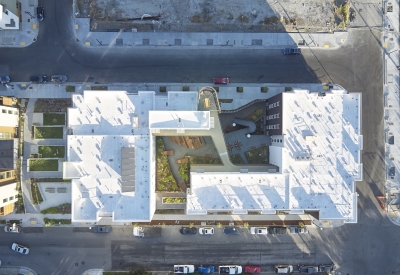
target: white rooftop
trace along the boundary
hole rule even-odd
[[[191,186],[187,201],[187,214],[205,214],[207,210],[230,211],[234,213],[247,213],[247,211],[260,211],[264,213],[275,213],[275,210],[284,210],[299,214],[309,210],[320,210],[320,219],[340,219],[346,222],[356,222],[357,216],[357,199],[354,181],[362,180],[362,167],[360,153],[362,147],[361,124],[361,94],[348,94],[344,91],[333,91],[322,96],[320,94],[300,90],[283,94],[282,103],[283,136],[271,137],[282,139],[284,143],[274,143],[270,148],[270,161],[280,167],[280,173],[267,173],[261,170],[257,173],[235,173],[191,172]]]
[[[200,129],[210,129],[210,111],[171,111],[167,112],[163,111],[150,111],[149,124],[150,129],[191,129],[195,130]]]

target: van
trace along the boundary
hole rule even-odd
[[[287,274],[293,271],[293,266],[288,264],[281,264],[279,265],[275,265],[275,273],[286,274]]]

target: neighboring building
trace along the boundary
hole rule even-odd
[[[355,182],[362,180],[361,152],[362,148],[361,121],[361,94],[349,94],[343,90],[334,90],[323,94],[300,90],[295,90],[271,97],[267,102],[267,129],[272,141],[269,158],[271,165],[234,165],[230,162],[217,110],[207,107],[213,104],[202,104],[201,100],[214,100],[212,95],[204,98],[196,92],[170,92],[165,96],[155,96],[155,92],[140,92],[136,94],[129,94],[123,91],[85,91],[83,95],[72,95],[73,107],[68,110],[68,126],[71,133],[68,137],[67,161],[64,165],[64,178],[72,179],[72,221],[77,222],[96,222],[102,217],[110,217],[116,222],[151,221],[155,210],[155,136],[211,136],[222,161],[223,165],[191,165],[190,184],[187,193],[186,213],[203,215],[215,212],[228,212],[241,215],[256,212],[263,214],[276,214],[277,210],[297,215],[315,211],[321,220],[341,220],[349,223],[357,221],[357,198]]]
[[[0,217],[14,212],[14,205],[17,200],[18,193],[16,189],[16,172],[14,169],[10,169],[0,168]]]
[[[16,189],[16,173],[18,153],[18,127],[19,113],[18,108],[14,107],[15,101],[13,98],[5,97],[0,97],[0,171],[0,215],[6,215],[12,213],[14,210],[14,204],[17,200],[18,193]]]
[[[0,0],[0,30],[18,30],[19,28],[20,19],[21,15],[21,3],[15,0]]]

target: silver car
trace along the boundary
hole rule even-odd
[[[51,78],[51,82],[65,82],[67,81],[67,77],[64,75],[52,75]]]
[[[15,251],[22,254],[28,254],[29,252],[29,248],[25,246],[15,243],[13,243],[11,248]]]

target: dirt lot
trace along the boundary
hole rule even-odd
[[[152,0],[148,1],[142,0],[76,0],[77,5],[77,17],[85,18],[90,17],[92,30],[113,31],[121,29],[139,31],[154,31],[191,32],[268,32],[293,31],[297,30],[314,32],[319,31],[327,31],[334,27],[334,22],[341,22],[334,14],[332,1],[326,0],[254,0],[250,1],[232,0],[193,0],[189,1],[175,0]],[[142,16],[154,16],[153,20],[141,20]]]

